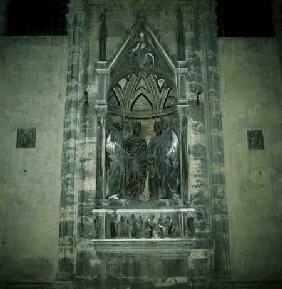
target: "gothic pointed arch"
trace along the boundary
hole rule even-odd
[[[124,43],[120,50],[111,61],[109,65],[111,80],[107,99],[109,112],[126,117],[133,118],[149,118],[172,114],[177,111],[177,97],[175,79],[175,66],[173,60],[169,57],[150,27],[146,22],[144,18],[140,18],[134,25],[131,33]]]

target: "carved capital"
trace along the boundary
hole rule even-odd
[[[99,117],[104,117],[106,114],[108,110],[108,106],[107,103],[103,102],[105,101],[97,100],[95,105],[95,109]]]
[[[182,116],[187,115],[188,113],[189,108],[188,101],[185,99],[180,99],[178,102],[177,109],[181,117]]]
[[[188,63],[185,59],[185,61],[177,61],[176,73],[177,72],[181,72],[183,68],[184,70],[188,68]]]
[[[105,68],[96,68],[96,71],[98,75],[110,75],[110,73],[109,69]]]
[[[188,68],[176,68],[176,71],[177,75],[183,75],[187,74],[188,70]]]

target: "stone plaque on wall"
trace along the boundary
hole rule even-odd
[[[264,150],[264,140],[263,131],[261,130],[249,130],[248,132],[247,130],[248,144],[249,150]]]
[[[36,146],[36,128],[18,128],[17,131],[17,140],[16,147],[19,148],[35,148]]]

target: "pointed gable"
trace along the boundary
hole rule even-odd
[[[169,114],[176,110],[176,104],[175,79],[174,75],[175,71],[175,65],[161,45],[158,39],[146,21],[142,16],[133,26],[132,31],[124,43],[119,51],[111,61],[109,65],[111,76],[111,82],[108,99],[109,111],[119,115],[135,118],[145,118]]]

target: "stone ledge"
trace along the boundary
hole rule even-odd
[[[277,281],[259,282],[255,281],[249,282],[239,282],[218,279],[218,280],[212,282],[211,285],[210,289],[281,289],[282,287],[282,281]]]
[[[72,281],[65,281],[65,282],[45,283],[0,283],[0,289],[74,289],[74,285]]]
[[[214,289],[282,289],[282,281],[257,282],[256,281],[252,282],[239,282],[224,280],[216,280],[216,281],[211,282],[209,289]],[[0,283],[0,289],[74,289],[75,287],[74,282],[70,281],[50,283]]]

